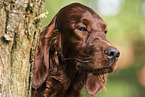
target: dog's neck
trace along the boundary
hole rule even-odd
[[[86,82],[87,77],[87,73],[79,72],[77,71],[75,65],[76,67],[76,63],[74,62],[68,62],[64,71],[65,73],[63,74],[66,74],[66,78],[64,80],[67,82],[64,82],[65,87],[67,87],[66,90],[66,92],[64,93],[68,93],[64,95],[68,95],[66,96],[70,95],[74,94],[74,96],[79,97],[81,95],[80,92],[81,91],[83,87]]]

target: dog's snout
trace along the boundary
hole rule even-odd
[[[117,61],[120,55],[120,51],[118,49],[114,48],[108,48],[104,51],[105,53],[105,54],[108,58],[110,61],[115,62]]]

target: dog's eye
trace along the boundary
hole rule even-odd
[[[82,31],[86,31],[88,30],[84,27],[80,27],[79,30]]]
[[[103,33],[107,34],[107,30]]]

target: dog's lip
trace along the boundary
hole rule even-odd
[[[97,76],[100,75],[113,72],[115,69],[114,68],[110,66],[111,67],[106,67],[98,68],[93,70],[92,73]]]
[[[107,66],[106,66],[99,68],[95,68],[92,73],[95,75],[99,75],[103,74],[110,73],[114,72],[116,70],[117,66],[116,62],[114,63],[115,62],[112,63]]]
[[[91,68],[87,68],[84,66],[77,65],[77,67],[76,68],[81,71],[85,72],[92,73],[97,76],[100,75],[113,72],[116,68],[116,64],[110,64],[109,66],[103,67]]]

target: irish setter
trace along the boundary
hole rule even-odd
[[[61,9],[56,15],[48,26],[41,32],[40,37],[40,41],[38,45],[38,49],[35,56],[34,68],[33,72],[32,85],[33,89],[32,90],[32,96],[35,97],[82,97],[81,90],[85,84],[87,90],[90,95],[94,97],[104,86],[106,78],[106,73],[113,72],[116,68],[116,63],[120,54],[119,50],[114,47],[106,38],[107,31],[106,24],[99,15],[95,13],[92,9],[88,7],[78,3],[73,3]]]

